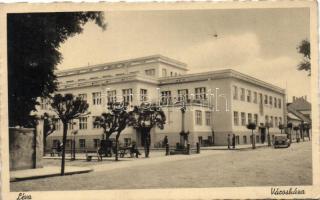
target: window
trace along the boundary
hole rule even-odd
[[[247,90],[247,102],[251,102],[251,91],[249,90]]]
[[[55,130],[59,131],[61,127],[60,119],[55,119],[54,122],[54,126]]]
[[[196,117],[196,125],[202,125],[202,111],[197,110],[195,111]]]
[[[147,101],[147,90],[145,89],[140,89],[140,101],[143,102]]]
[[[87,117],[79,117],[79,129],[87,129]]]
[[[47,110],[48,108],[48,100],[43,98],[41,98],[40,102],[40,106],[41,110]]]
[[[234,111],[234,125],[237,126],[239,125],[239,119],[238,112],[236,111]]]
[[[271,107],[273,104],[272,100],[273,102],[273,97],[270,96],[269,99],[269,103]]]
[[[281,99],[278,99],[278,108],[281,108]]]
[[[167,77],[167,70],[166,69],[162,69],[162,75],[163,77]]]
[[[171,92],[172,91],[162,91],[161,94],[161,104],[164,105],[168,105],[172,103]]]
[[[260,142],[259,138],[260,139],[258,135],[256,137],[256,143],[259,143]]]
[[[246,116],[244,112],[241,112],[241,124],[242,126],[246,126]]]
[[[59,140],[53,140],[52,147],[55,148],[57,147]]]
[[[276,126],[280,125],[278,123],[278,118],[277,117],[273,118],[275,119],[275,126]]]
[[[238,99],[238,87],[237,86],[233,86],[233,99],[236,100]]]
[[[94,92],[93,94],[92,92],[93,105],[100,105],[101,103],[101,92]]]
[[[211,112],[210,111],[206,111],[205,114],[206,120],[206,124],[207,126],[211,126]]]
[[[68,130],[73,130],[74,128],[74,123],[72,119],[68,124]]]
[[[263,97],[262,93],[259,93],[259,102],[261,106],[263,103]]]
[[[100,145],[100,139],[93,139],[94,147],[94,148],[98,148]]]
[[[92,126],[94,129],[101,128],[100,124],[99,123],[95,123],[95,121],[97,117],[98,116],[93,116],[92,119]]]
[[[132,90],[131,88],[129,89],[124,89],[122,90],[123,100],[125,102],[132,102],[133,101],[133,97]]]
[[[107,99],[109,103],[112,103],[117,101],[116,92],[116,90],[110,90],[112,91],[107,91]]]
[[[247,144],[247,136],[243,136],[243,143],[246,144]]]
[[[252,121],[252,114],[250,113],[248,113],[248,123],[251,123]]]
[[[80,99],[85,100],[83,101],[87,101],[87,94],[85,93],[80,94],[78,95]]]
[[[188,96],[188,89],[181,89],[183,90],[178,90],[178,101],[187,101],[189,99]]]
[[[86,147],[86,143],[85,139],[79,139],[79,144],[80,148],[85,148]]]
[[[268,96],[266,94],[264,97],[264,104],[268,104]]]
[[[277,98],[274,98],[274,107],[277,108]]]
[[[241,88],[240,100],[243,101],[245,100],[245,89],[243,88]]]
[[[273,121],[273,116],[270,116],[270,127],[273,127],[274,126]]]
[[[257,126],[258,124],[258,114],[254,114],[254,122]]]
[[[206,89],[205,87],[201,87],[199,88],[195,88],[195,99],[197,100],[201,100],[206,99]]]
[[[172,77],[173,76],[173,72],[170,72],[170,76]]]
[[[240,140],[239,136],[236,136],[235,139],[236,144],[240,145],[238,144],[240,144]]]
[[[257,92],[254,92],[253,101],[253,103],[257,103]]]
[[[269,118],[267,114],[265,117],[265,124],[269,123]]]
[[[282,124],[282,119],[283,118],[279,117],[279,124]]]
[[[149,76],[155,76],[155,69],[147,69],[149,70],[145,70],[145,74]]]

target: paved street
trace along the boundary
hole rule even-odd
[[[54,190],[79,190],[102,189],[129,189],[170,188],[193,187],[221,187],[244,186],[292,185],[307,185],[312,184],[312,179],[311,142],[304,142],[302,143],[294,143],[291,147],[286,149],[262,148],[254,150],[238,150],[234,151],[220,150],[203,150],[200,155],[195,154],[190,156],[180,155],[167,157],[163,156],[155,156],[148,159],[143,158],[128,160],[128,159],[118,162],[109,161],[85,163],[86,167],[92,167],[94,172],[83,174],[73,175],[62,177],[54,177],[15,182],[11,182],[11,191],[24,191],[37,190],[41,191]],[[58,164],[59,160],[46,161],[53,165]],[[84,164],[85,161],[76,161],[71,165]]]

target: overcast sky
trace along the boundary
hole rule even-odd
[[[189,73],[231,68],[284,88],[286,87],[290,102],[292,96],[302,96],[307,95],[310,100],[310,79],[306,72],[296,71],[296,66],[301,59],[301,55],[297,53],[296,47],[302,39],[309,39],[309,9],[297,8],[277,9],[197,10],[165,11],[114,11],[104,13],[108,26],[105,32],[92,23],[85,24],[83,33],[67,40],[60,48],[64,58],[58,69],[64,69],[108,62],[156,54],[161,54],[186,63],[190,69]]]

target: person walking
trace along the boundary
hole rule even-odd
[[[228,149],[230,149],[231,145],[231,138],[230,134],[228,134],[227,141],[228,145]]]
[[[163,142],[163,147],[167,147],[166,146],[168,143],[168,138],[169,137],[165,136]]]
[[[233,134],[232,137],[232,146],[234,150],[235,148],[235,134]]]

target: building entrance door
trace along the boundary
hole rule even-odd
[[[266,140],[266,128],[260,128],[261,141],[262,145]]]

